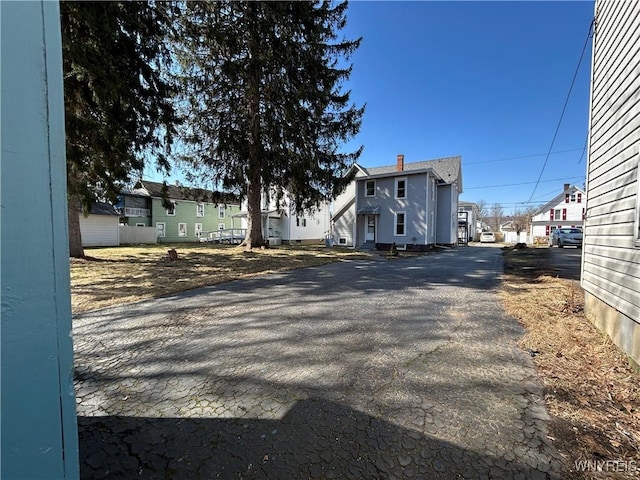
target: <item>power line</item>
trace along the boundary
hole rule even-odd
[[[588,134],[586,138],[585,137],[585,142],[584,147],[583,147],[581,156],[578,162],[578,164],[580,164],[583,158],[588,146],[588,138],[589,140]]]
[[[542,181],[541,182],[539,178],[536,182],[526,182],[510,184],[495,185],[483,186],[470,187],[466,186],[463,188],[466,190],[475,189],[479,189],[496,188],[503,187],[518,186],[534,184],[545,183],[560,181],[580,179],[584,178],[584,175],[580,176],[570,177],[554,179]],[[527,202],[527,203],[531,202],[532,198],[531,196]]]
[[[592,30],[595,22],[595,18],[591,21],[585,42],[569,89],[555,132],[541,171],[537,181],[529,199],[530,200],[532,199],[539,184],[545,169],[554,144],[567,107],[570,96],[585,52],[590,38],[591,38]]]
[[[465,166],[477,164],[492,163],[513,160],[528,158],[538,157],[547,155],[547,153],[538,153],[540,154],[535,154],[519,156],[499,159],[481,161],[471,162],[464,162],[463,160]],[[583,150],[583,148],[577,148],[573,149],[563,150],[552,152],[550,153],[554,154],[573,152]]]

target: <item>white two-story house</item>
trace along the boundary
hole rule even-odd
[[[586,196],[583,190],[575,186],[568,184],[564,184],[563,191],[539,209],[532,217],[532,223],[531,232],[533,239],[542,241],[544,237],[549,237],[555,229],[564,227],[583,228],[584,220],[586,213]]]
[[[394,244],[400,249],[424,251],[438,244],[454,246],[457,242],[458,216],[458,199],[462,189],[461,156],[451,157],[419,162],[405,163],[403,155],[398,155],[395,165],[370,168],[354,165],[356,176],[354,182],[335,200],[332,218],[332,235],[336,245],[360,248],[365,247],[386,250]]]
[[[306,211],[297,215],[293,204],[285,192],[285,197],[278,206],[272,196],[268,199],[264,194],[261,201],[262,225],[263,234],[269,245],[294,244],[315,244],[324,243],[330,231],[330,206],[329,202],[324,202],[312,211]],[[234,226],[247,229],[247,205],[245,200],[241,206],[241,211],[233,215]]]

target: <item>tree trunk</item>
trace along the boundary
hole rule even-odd
[[[80,228],[79,215],[81,211],[79,198],[70,196],[68,202],[68,217],[69,249],[70,257],[81,258],[85,256],[82,244],[81,232]]]
[[[247,194],[248,212],[248,226],[245,244],[247,250],[265,245],[262,229],[261,202],[262,188],[262,175],[260,123],[259,109],[260,99],[259,39],[256,23],[256,11],[259,6],[254,3],[248,3],[250,18],[250,52],[251,58],[249,67],[250,71],[248,93],[250,124],[250,131],[248,159],[248,190]]]
[[[261,200],[261,182],[258,174],[258,178],[250,181],[248,191],[247,201],[248,207],[247,212],[248,228],[244,243],[247,250],[251,250],[252,248],[264,246],[265,243],[263,238],[262,229]]]

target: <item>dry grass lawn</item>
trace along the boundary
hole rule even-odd
[[[528,248],[523,250],[505,249],[505,279],[502,292],[502,298],[507,312],[521,321],[527,331],[520,345],[532,354],[538,373],[545,388],[545,400],[551,418],[550,435],[567,462],[567,478],[601,479],[606,478],[640,478],[640,375],[631,369],[627,360],[604,334],[599,332],[585,317],[583,311],[584,294],[578,282],[549,276],[546,267],[549,256],[548,248]],[[603,461],[620,461],[616,467],[609,466],[609,472],[579,473],[575,471],[575,462],[580,460]],[[624,472],[625,466],[634,467],[638,470]]]
[[[96,309],[164,295],[266,273],[308,266],[320,265],[344,259],[363,258],[367,254],[339,248],[326,249],[322,246],[277,247],[246,252],[243,248],[235,246],[190,243],[177,245],[154,245],[85,249],[86,259],[70,259],[72,310],[74,314]],[[166,260],[168,248],[176,248],[179,257],[177,261]]]

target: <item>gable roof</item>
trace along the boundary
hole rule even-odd
[[[460,193],[462,189],[461,156],[454,156],[424,161],[405,163],[402,171],[397,171],[397,165],[392,165],[379,167],[359,168],[368,176],[401,176],[410,173],[420,173],[429,170],[433,171],[441,180],[448,184],[458,181]]]
[[[107,203],[98,201],[94,201],[91,205],[90,214],[98,215],[115,216],[119,216],[119,213],[116,211],[114,206]]]
[[[582,193],[580,194],[585,195],[585,191],[576,186],[572,186],[567,189],[563,191],[551,200],[535,211],[534,216],[543,213],[560,204],[565,202],[565,195],[568,194],[570,195],[577,192]]]
[[[148,196],[154,198],[167,198],[173,200],[183,200],[197,202],[222,203],[228,203],[239,204],[239,200],[233,195],[220,192],[203,189],[165,183],[154,182],[140,179],[136,183],[133,189],[129,192],[135,195]]]

